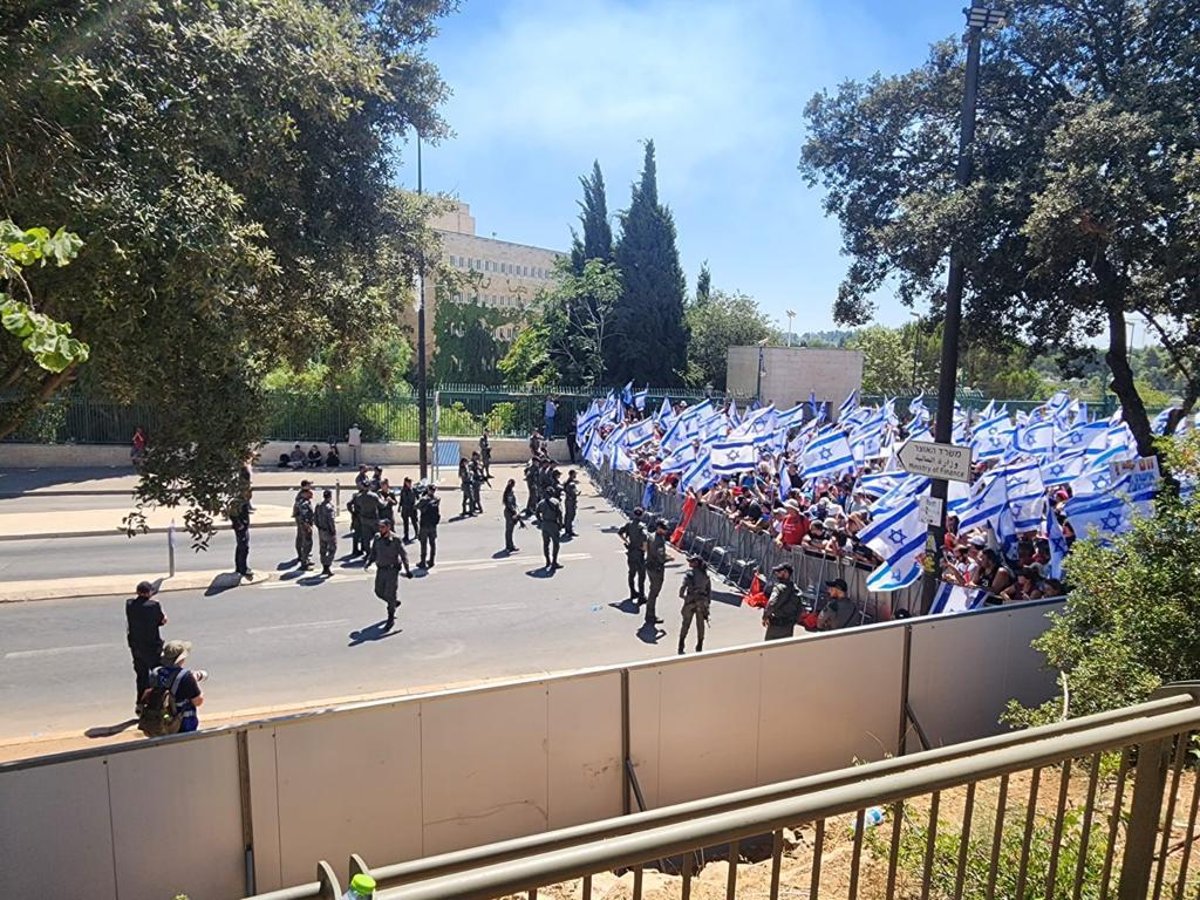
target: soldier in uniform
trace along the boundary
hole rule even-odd
[[[389,479],[383,479],[380,485],[378,492],[380,503],[380,521],[388,521],[393,531],[395,530],[395,509],[398,503],[398,499],[396,493],[391,490]]]
[[[791,565],[784,563],[773,568],[777,582],[773,589],[762,619],[763,625],[766,629],[765,640],[774,640],[792,637],[802,608],[800,595],[792,579],[793,573]]]
[[[649,536],[646,543],[645,565],[650,587],[650,591],[646,601],[645,623],[648,627],[663,622],[656,616],[656,602],[661,590],[665,576],[665,567],[667,560],[667,539],[668,523],[663,519],[658,519],[655,524],[654,533]]]
[[[352,541],[352,551],[349,558],[354,558],[366,552],[362,542],[361,515],[358,500],[358,493],[354,493],[347,504],[347,510],[350,515],[350,525]]]
[[[377,567],[374,587],[375,595],[387,604],[387,618],[385,628],[390,630],[394,625],[396,608],[399,604],[398,595],[398,583],[399,571],[402,567],[406,578],[411,578],[412,574],[402,540],[393,533],[390,521],[380,520],[378,526],[379,532],[373,541],[364,571],[369,568],[372,559]]]
[[[458,474],[462,495],[462,503],[461,516],[464,517],[474,514],[472,495],[471,475],[468,461],[465,457],[461,457],[458,469]]]
[[[322,566],[321,575],[332,576],[331,564],[336,554],[337,540],[336,511],[333,504],[333,491],[326,489],[323,493],[323,500],[316,508],[314,515],[315,524],[318,536],[320,561]]]
[[[483,465],[479,453],[474,452],[468,466],[471,482],[471,499],[473,514],[482,514],[481,491],[482,486],[489,478],[484,474]]]
[[[540,464],[535,456],[524,468],[524,476],[528,491],[528,495],[525,510],[526,515],[532,515],[539,499],[539,486]]]
[[[355,479],[355,485],[357,489],[370,488],[370,476],[366,464],[360,464]]]
[[[479,443],[482,465],[485,476],[489,479],[491,478],[490,468],[491,458],[491,451],[489,439],[488,430],[484,428]]]
[[[647,536],[641,522],[644,511],[641,506],[633,510],[633,518],[617,531],[626,548],[630,597],[639,605],[645,601],[645,586],[646,574],[645,547]]]
[[[513,533],[516,526],[526,527],[520,516],[520,512],[515,494],[515,479],[509,479],[504,491],[502,499],[505,523],[505,550],[510,553],[516,552],[519,548],[513,543]]]
[[[235,555],[235,569],[244,579],[253,579],[253,573],[248,564],[248,556],[250,544],[250,538],[249,534],[252,491],[247,487],[245,497],[234,501],[232,505],[229,518],[236,542]]]
[[[573,526],[577,511],[578,500],[580,493],[580,486],[575,469],[568,470],[568,478],[563,486],[565,519],[564,524],[566,536],[571,537],[577,536]]]
[[[379,496],[367,486],[360,488],[356,498],[359,511],[360,531],[360,542],[363,552],[366,556],[366,564],[370,563],[371,558],[370,553],[374,538],[378,531],[378,523],[380,518],[381,504]]]
[[[412,536],[415,537],[418,528],[416,510],[417,497],[411,478],[405,477],[399,493],[399,504],[403,527],[403,539],[406,544],[411,541],[409,529],[411,522],[412,530]]]
[[[424,496],[418,501],[417,508],[419,522],[418,537],[421,553],[420,567],[428,569],[433,568],[435,563],[437,531],[440,520],[440,500],[436,494],[436,485],[430,484],[426,489]]]
[[[558,562],[563,521],[563,513],[555,490],[552,488],[545,491],[537,507],[538,524],[543,536],[543,548],[547,570],[553,570],[561,567]]]
[[[296,524],[296,534],[295,547],[299,564],[305,570],[314,568],[311,558],[313,543],[313,530],[314,512],[312,504],[312,490],[307,481],[301,489],[293,507],[293,517]]]
[[[697,625],[697,639],[696,652],[702,651],[706,625],[708,621],[711,601],[711,582],[702,557],[693,555],[688,558],[689,570],[684,576],[679,595],[683,601],[681,610],[682,620],[678,648],[678,653],[682,655],[685,651],[685,643],[693,618]]]

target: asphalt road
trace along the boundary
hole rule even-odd
[[[437,567],[401,584],[402,605],[395,631],[382,633],[383,605],[373,594],[371,577],[349,562],[338,563],[337,576],[327,580],[291,569],[277,582],[161,595],[169,621],[163,636],[194,641],[192,664],[211,672],[201,716],[277,705],[312,703],[351,695],[652,658],[675,653],[679,624],[677,591],[685,567],[678,558],[669,568],[659,615],[667,621],[653,634],[640,629],[642,615],[627,603],[623,553],[615,531],[623,519],[601,499],[583,497],[578,522],[579,537],[562,545],[562,569],[551,575],[542,568],[540,536],[531,528],[516,533],[521,551],[510,558],[497,551],[504,539],[495,505],[482,517],[442,523]],[[80,730],[119,723],[131,715],[135,683],[124,639],[123,598],[101,597],[0,605],[0,739]],[[148,552],[161,561],[162,547],[151,536],[131,541],[122,537],[13,542],[0,546],[1,578],[15,578],[30,568],[41,575],[96,573],[101,565],[131,573]],[[762,640],[759,616],[729,592],[715,597],[709,649]],[[264,529],[255,535],[251,560],[257,570],[291,558],[289,529]],[[200,569],[228,559],[227,536],[217,535],[211,558],[201,557]],[[458,499],[447,494],[443,504],[453,513]]]

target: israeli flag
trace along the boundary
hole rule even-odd
[[[1039,421],[1029,423],[1017,433],[1014,443],[1016,448],[1027,453],[1042,455],[1051,454],[1054,449],[1054,435],[1055,427],[1053,421]]]
[[[622,389],[620,398],[626,407],[633,406],[633,396],[632,389],[634,384],[632,380]]]
[[[960,504],[948,503],[948,509],[959,518],[959,526],[960,532],[986,523],[999,532],[1001,514],[1006,511],[1008,503],[1006,480],[1002,471],[993,470],[984,474],[974,485],[970,497]]]
[[[681,491],[693,490],[698,491],[704,490],[717,481],[718,475],[713,471],[708,453],[702,453],[693,466],[682,476],[679,485]]]
[[[879,517],[907,503],[910,498],[925,494],[931,488],[931,480],[924,476],[897,472],[901,479],[889,491],[878,498],[871,506],[871,513],[873,517]]]
[[[836,429],[829,429],[820,434],[805,448],[803,456],[803,474],[806,479],[813,479],[824,476],[835,476],[854,465],[853,452],[844,433]]]
[[[613,454],[613,468],[617,471],[634,471],[634,464],[632,458],[628,455],[623,447],[619,443],[614,447]]]
[[[859,404],[859,392],[856,388],[846,397],[840,405],[838,411],[838,421],[840,422],[846,418]]]
[[[1067,501],[1063,508],[1067,518],[1078,537],[1095,537],[1102,543],[1109,543],[1112,537],[1128,532],[1132,527],[1130,507],[1122,498],[1114,494],[1079,496]]]
[[[919,563],[914,558],[909,560],[886,561],[876,569],[868,576],[867,583],[868,590],[872,592],[889,592],[903,589],[912,585],[921,577],[922,569]],[[914,554],[920,551],[923,546],[924,536],[917,542]]]
[[[935,594],[933,603],[930,610],[931,615],[960,613],[972,610],[982,606],[987,596],[988,591],[946,583],[941,583]]]
[[[790,474],[787,463],[782,463],[779,469],[779,491],[781,499],[786,499],[790,494],[793,488]]]
[[[911,496],[907,501],[884,514],[880,515],[859,533],[859,539],[885,560],[891,561],[895,559],[915,540],[920,548],[929,529],[920,522],[919,498]]]
[[[1046,498],[1039,465],[1034,460],[1008,468],[1005,473],[1009,510],[1013,520],[1012,524],[1016,532],[1023,532],[1037,529],[1042,523]]]
[[[1041,462],[1041,473],[1043,482],[1046,486],[1051,487],[1066,484],[1082,475],[1087,459],[1085,451],[1081,450],[1060,454],[1056,457],[1046,459]]]
[[[599,468],[603,461],[603,457],[600,451],[599,428],[592,428],[588,433],[586,441],[583,446],[582,455],[592,466]]]
[[[1016,427],[1005,412],[982,421],[973,431],[971,444],[974,457],[978,459],[997,459],[1003,456],[1013,445]]]
[[[623,443],[626,426],[621,426],[614,429],[604,441],[601,449],[602,455],[605,460],[611,460],[615,449]]]
[[[653,419],[645,419],[626,429],[624,437],[624,447],[630,451],[634,451],[651,442],[656,436],[655,424]]]
[[[695,445],[690,443],[682,446],[676,451],[665,458],[662,463],[661,470],[664,475],[676,472],[684,472],[696,462],[699,454]]]
[[[1108,447],[1109,427],[1104,421],[1073,426],[1068,430],[1057,435],[1055,442],[1057,447],[1063,452],[1084,451],[1091,455],[1097,455],[1103,452]]]
[[[696,434],[704,443],[709,444],[724,439],[727,433],[728,425],[725,416],[721,413],[717,413],[698,425]]]
[[[1071,494],[1075,497],[1084,497],[1109,494],[1124,486],[1126,479],[1118,479],[1114,478],[1107,464],[1086,469],[1081,475],[1070,481]]]
[[[733,441],[719,441],[712,444],[709,451],[712,471],[719,475],[734,474],[754,469],[757,462],[757,454],[752,440],[744,439]]]
[[[1048,572],[1049,576],[1056,580],[1062,580],[1065,560],[1069,549],[1057,516],[1052,505],[1047,503],[1046,529],[1050,553]]]
[[[787,429],[801,426],[804,422],[804,404],[801,403],[787,410],[777,413],[777,420],[779,427]]]
[[[850,436],[849,440],[856,464],[862,465],[868,459],[875,458],[883,455],[883,449],[887,428],[887,423],[881,419],[866,424],[856,429]]]
[[[924,395],[923,392],[912,400],[909,405],[910,421],[910,427],[922,428],[927,426],[931,419],[931,413],[924,404]]]
[[[735,399],[731,397],[726,412],[726,416],[731,426],[736,427],[740,424],[741,420],[740,416],[739,416]]]
[[[778,429],[777,414],[772,404],[756,412],[753,416],[749,417],[734,431],[729,436],[731,440],[738,440],[749,437],[758,447],[773,442],[774,436]]]
[[[649,392],[647,388],[639,392],[633,393],[633,406],[639,411],[644,411],[648,397]]]
[[[888,494],[906,481],[909,477],[900,472],[890,473],[883,473],[863,474],[859,479],[857,489],[873,497],[881,497]]]
[[[660,441],[660,448],[666,453],[673,453],[690,442],[685,422],[682,417],[676,417]]]

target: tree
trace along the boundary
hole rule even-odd
[[[434,379],[439,383],[454,382],[490,385],[499,383],[499,363],[509,351],[510,343],[498,338],[499,330],[515,322],[515,316],[507,311],[483,304],[476,293],[464,300],[439,299],[434,330],[437,347],[432,366]]]
[[[800,161],[806,181],[826,188],[825,208],[841,222],[845,250],[853,260],[835,305],[835,319],[857,325],[870,318],[872,294],[893,279],[903,303],[942,306],[946,251],[956,245],[966,260],[965,327],[978,340],[1020,339],[1035,348],[1071,351],[1105,334],[1111,383],[1143,456],[1155,452],[1149,420],[1129,363],[1127,316],[1134,312],[1146,317],[1190,386],[1185,405],[1190,410],[1199,392],[1200,282],[1186,274],[1200,268],[1200,45],[1193,5],[1169,0],[1042,0],[1013,6],[1009,27],[989,39],[981,77],[980,122],[974,153],[975,179],[969,191],[956,188],[954,173],[964,56],[958,42],[936,44],[925,66],[900,76],[848,83],[812,98],[805,113],[811,130]]]
[[[614,311],[612,337],[605,350],[605,371],[612,383],[638,382],[664,386],[680,384],[686,369],[688,337],[684,317],[685,282],[676,245],[676,232],[672,213],[658,202],[654,141],[646,141],[642,177],[633,187],[630,208],[621,214],[622,233],[615,254],[623,285],[623,291]]]
[[[715,391],[726,390],[727,364],[728,347],[751,345],[766,339],[778,339],[779,335],[753,298],[739,293],[730,294],[717,290],[689,305],[686,314],[686,325],[689,332],[687,378],[688,383],[696,387],[711,386]]]
[[[613,237],[608,215],[605,184],[598,161],[594,161],[592,175],[579,178],[583,191],[583,200],[578,202],[581,210],[579,218],[583,229],[582,239],[572,228],[571,264],[575,274],[581,275],[588,260],[596,259],[610,262],[613,257]]]
[[[547,386],[559,383],[560,379],[550,359],[548,329],[543,319],[539,318],[519,332],[505,356],[497,365],[507,384],[517,386],[531,384],[541,386]]]
[[[709,300],[711,293],[711,273],[706,260],[702,265],[697,278],[695,297],[694,304],[699,305],[705,303]]]
[[[563,382],[574,385],[597,386],[604,383],[604,363],[606,350],[611,346],[614,311],[622,292],[622,278],[614,264],[597,259],[587,261],[581,274],[563,273],[555,287],[543,296],[544,321],[548,337],[547,349],[549,362]]]
[[[446,132],[435,110],[446,91],[434,67],[420,55],[438,17],[455,8],[454,0],[217,0],[205,3],[113,4],[103,0],[6,3],[0,23],[0,213],[17,221],[61,221],[85,240],[75,264],[41,278],[40,312],[67,325],[92,349],[89,364],[46,374],[15,340],[0,334],[0,365],[8,391],[23,400],[4,409],[0,435],[10,434],[31,409],[74,381],[118,403],[153,402],[158,412],[137,494],[142,502],[192,507],[184,521],[202,539],[236,487],[239,462],[262,435],[262,374],[284,363],[300,368],[332,343],[355,347],[399,298],[424,238],[422,204],[394,196],[390,186],[397,144],[410,126],[431,140]]]
[[[1033,642],[1034,648],[1046,654],[1048,663],[1061,673],[1059,696],[1031,710],[1011,702],[1006,718],[1013,723],[1027,725],[1059,720],[1065,708],[1072,718],[1145,701],[1155,688],[1167,682],[1200,679],[1200,570],[1194,565],[1200,550],[1200,503],[1194,494],[1188,500],[1165,492],[1156,500],[1154,517],[1135,519],[1133,530],[1106,547],[1093,540],[1077,540],[1066,562],[1066,577],[1071,586],[1066,608],[1051,616],[1051,627]],[[1200,440],[1194,432],[1179,444],[1167,439],[1159,443],[1174,472],[1194,478],[1200,473]],[[1064,699],[1064,690],[1070,694],[1069,707]]]

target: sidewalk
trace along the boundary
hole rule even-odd
[[[243,585],[255,585],[278,580],[290,571],[263,570],[256,572],[253,581],[245,581],[227,568],[199,571],[178,572],[173,578],[167,575],[123,574],[28,580],[6,582],[0,595],[0,604],[109,595],[131,595],[137,581],[148,580],[156,585],[156,593],[203,589],[211,593],[217,593]]]

